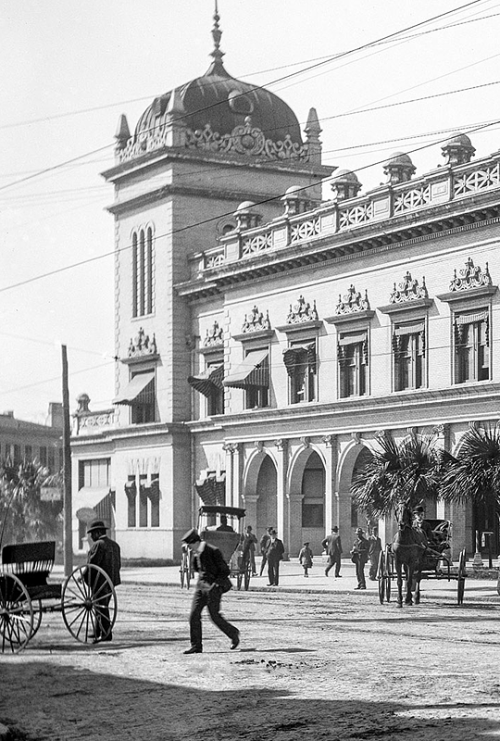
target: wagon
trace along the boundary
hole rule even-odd
[[[197,528],[201,539],[217,547],[221,552],[230,569],[230,576],[236,579],[237,588],[248,590],[252,573],[252,566],[249,553],[243,553],[243,526],[245,514],[245,509],[219,505],[203,505],[198,510]],[[185,586],[189,588],[193,573],[193,555],[188,548],[183,548],[180,570],[181,587]],[[227,525],[221,525],[221,517],[227,519]]]
[[[457,604],[462,606],[464,597],[466,574],[466,548],[460,551],[457,566],[453,566],[451,560],[450,544],[452,525],[450,521],[437,519],[426,519],[432,528],[435,540],[434,547],[442,551],[440,559],[430,554],[426,556],[421,573],[421,579],[457,581]],[[391,581],[397,578],[394,562],[394,556],[389,543],[380,554],[377,573],[379,597],[380,603],[389,602],[391,598]]]
[[[96,634],[100,631],[101,639],[105,639],[112,629],[116,619],[117,605],[115,589],[108,575],[99,567],[93,564],[78,567],[62,582],[50,581],[55,558],[55,540],[3,546],[0,567],[0,647],[2,653],[9,652],[15,653],[23,650],[39,629],[43,613],[61,612],[65,626],[74,639],[82,643],[92,643]],[[103,632],[100,617],[105,614],[106,608],[109,612],[109,628]]]

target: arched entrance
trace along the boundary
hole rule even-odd
[[[368,525],[366,515],[358,510],[353,500],[350,490],[352,480],[371,458],[372,454],[369,448],[361,443],[353,443],[344,453],[339,464],[340,469],[338,491],[338,524],[343,546],[344,554],[348,553],[354,539],[355,529],[360,526],[366,531]],[[384,533],[379,533],[382,537]]]
[[[325,529],[325,470],[322,460],[314,450],[310,455],[305,466],[302,479],[302,501],[301,524],[301,544],[309,540],[313,553],[320,555],[321,551],[320,543],[324,537]],[[297,555],[292,552],[292,556]]]
[[[269,455],[265,455],[262,460],[257,476],[256,485],[256,494],[257,498],[256,507],[256,520],[253,526],[254,532],[259,540],[268,527],[277,527],[277,471],[273,460]]]

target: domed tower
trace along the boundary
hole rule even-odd
[[[205,74],[154,99],[131,130],[125,116],[121,115],[116,135],[115,165],[102,174],[115,187],[115,200],[108,210],[115,216],[115,337],[117,362],[115,403],[119,412],[122,447],[138,460],[162,457],[162,495],[174,498],[165,504],[174,534],[177,520],[185,526],[192,488],[189,433],[183,423],[191,418],[191,397],[187,379],[192,373],[192,349],[203,341],[193,335],[189,302],[178,297],[174,287],[191,277],[192,256],[216,245],[218,238],[237,226],[237,219],[245,217],[241,204],[253,204],[264,222],[283,215],[283,196],[291,186],[298,186],[311,204],[321,202],[321,181],[335,169],[321,165],[320,125],[315,109],[311,109],[302,135],[296,115],[286,103],[269,90],[233,78],[225,68],[220,44],[221,34],[217,7],[214,15],[212,60]],[[127,461],[116,462],[126,480]]]

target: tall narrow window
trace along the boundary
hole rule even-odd
[[[424,384],[425,331],[423,322],[417,324],[397,326],[394,331],[393,340],[394,375],[394,387],[396,391],[421,388]]]
[[[309,342],[303,343],[295,343],[291,344],[290,348],[284,352],[284,361],[289,378],[290,403],[294,404],[297,403],[314,401],[316,397],[316,342]]]
[[[339,379],[339,394],[341,398],[346,398],[352,396],[361,396],[366,394],[366,383],[368,360],[367,333],[348,334],[344,334],[339,338],[338,347]]]
[[[490,376],[489,329],[489,317],[487,311],[456,315],[454,329],[455,339],[455,382],[460,383],[471,381],[480,381],[489,380]]]
[[[138,317],[153,313],[154,307],[154,292],[153,288],[154,276],[154,245],[153,230],[151,226],[146,229],[141,229],[133,233],[132,238],[132,317]]]

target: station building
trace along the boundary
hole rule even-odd
[[[216,13],[211,67],[204,75],[153,100],[132,131],[123,115],[117,128],[115,165],[102,175],[114,188],[114,201],[109,209],[115,220],[115,284],[116,393],[112,409],[92,410],[88,396],[79,397],[72,441],[74,478],[73,489],[79,508],[95,508],[107,498],[109,521],[126,557],[179,558],[181,533],[194,524],[200,502],[246,507],[247,519],[259,537],[268,526],[275,526],[290,556],[296,556],[305,539],[319,555],[321,539],[337,524],[347,552],[356,526],[366,524],[349,495],[352,478],[371,454],[380,435],[390,434],[398,441],[410,435],[434,434],[440,446],[456,453],[467,427],[497,423],[500,386],[500,323],[498,284],[500,280],[500,152],[478,157],[468,135],[456,134],[436,152],[436,169],[419,176],[409,155],[398,152],[384,163],[384,184],[364,194],[356,173],[323,165],[319,117],[312,107],[303,132],[290,106],[270,92],[233,78],[223,65],[219,19]],[[473,551],[474,517],[494,533],[496,554],[500,550],[497,512],[474,512],[471,507],[428,503],[426,516],[452,519],[454,554],[464,546]],[[75,550],[83,547],[84,522],[75,517]],[[390,541],[395,523],[389,519],[379,524],[381,537]],[[324,179],[332,179],[328,201],[322,196]]]

